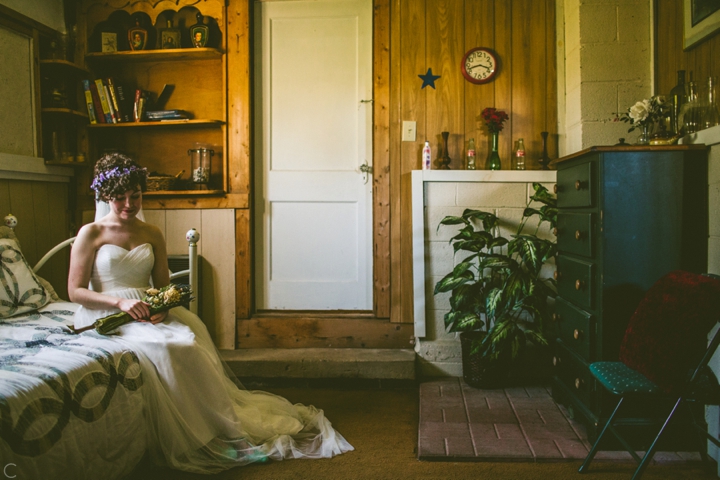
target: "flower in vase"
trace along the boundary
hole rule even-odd
[[[502,110],[498,110],[495,108],[485,108],[481,113],[481,114],[490,133],[498,133],[503,130],[504,126],[504,122],[508,120],[509,118],[508,114]]]
[[[615,121],[620,121],[628,123],[631,125],[627,132],[632,132],[637,128],[648,127],[659,121],[668,115],[670,106],[662,97],[654,96],[653,97],[636,102],[633,106],[629,107],[626,112],[620,114],[616,114]]]

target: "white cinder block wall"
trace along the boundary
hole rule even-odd
[[[559,72],[564,72],[564,76],[558,79],[559,106],[564,110],[560,112],[560,155],[564,156],[595,145],[614,145],[621,138],[626,138],[626,143],[634,143],[640,132],[627,133],[629,124],[613,121],[617,112],[624,112],[636,102],[652,95],[653,74],[652,42],[653,9],[651,0],[559,0],[557,4],[558,22],[557,36]]]
[[[474,181],[444,182],[424,181],[424,188],[425,313],[426,337],[417,339],[416,346],[422,376],[462,376],[462,370],[459,339],[455,333],[445,333],[443,315],[449,311],[449,294],[433,295],[435,284],[453,269],[454,265],[466,257],[469,252],[461,252],[456,255],[449,241],[460,229],[456,226],[443,226],[438,229],[439,222],[447,215],[459,216],[467,207],[493,213],[501,219],[500,233],[509,239],[516,231],[532,191],[532,181],[511,181],[515,174],[532,174],[532,172],[496,172],[493,181],[480,182]],[[554,239],[546,222],[540,232],[542,237]],[[538,221],[528,223],[525,232],[534,231]],[[555,268],[552,264],[542,274],[546,277],[551,276]],[[555,172],[534,172],[540,175],[550,174],[554,178]],[[543,183],[551,192],[553,183]],[[457,172],[473,175],[477,172]],[[497,181],[501,178],[506,181]]]

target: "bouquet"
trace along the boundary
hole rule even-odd
[[[502,110],[498,110],[494,108],[485,108],[481,113],[481,114],[490,133],[498,133],[503,130],[505,121],[509,120],[509,116],[506,112]]]
[[[168,310],[172,308],[186,304],[193,300],[191,286],[184,284],[174,284],[172,283],[160,289],[151,288],[146,291],[146,294],[142,301],[148,303],[151,315]],[[90,326],[74,330],[76,334],[94,328],[99,333],[103,335],[108,335],[121,326],[134,320],[127,312],[119,312],[99,319]]]
[[[629,122],[631,126],[627,132],[632,132],[637,128],[648,127],[668,116],[670,110],[670,106],[662,97],[654,96],[653,97],[636,102],[633,106],[628,108],[626,112],[616,115],[615,121]]]

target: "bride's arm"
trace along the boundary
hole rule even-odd
[[[68,283],[68,294],[71,301],[91,309],[118,309],[127,313],[136,320],[149,318],[149,309],[148,305],[139,300],[118,298],[89,290],[88,287],[97,248],[96,244],[99,233],[98,227],[94,224],[88,224],[81,228],[73,245],[71,252]]]

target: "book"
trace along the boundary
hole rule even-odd
[[[118,122],[116,112],[114,106],[110,93],[109,87],[105,84],[103,88],[104,88],[105,94],[110,112],[111,117],[112,119],[112,123],[116,123]]]
[[[146,93],[141,89],[136,89],[135,93],[134,110],[134,121],[139,122],[143,121],[145,117],[145,113],[147,97]]]
[[[151,111],[147,111],[146,115],[149,120],[155,120],[178,119],[188,119],[192,117],[188,112],[181,110],[153,110]]]
[[[114,123],[113,118],[105,91],[105,87],[103,83],[102,79],[96,79],[95,82],[97,89],[98,95],[100,99],[101,107],[107,123]]]
[[[119,123],[123,121],[122,114],[117,95],[115,83],[112,78],[113,77],[108,77],[106,80],[107,87],[110,95],[111,105],[115,111],[114,116],[117,122]]]
[[[93,99],[93,103],[98,123],[107,123],[106,118],[103,112],[101,103],[96,83],[93,81],[89,81],[91,93]]]
[[[116,90],[117,98],[123,120],[123,122],[129,122],[133,121],[132,115],[133,109],[133,99],[128,97],[125,92],[126,88],[121,84],[116,84]]]
[[[89,120],[91,124],[96,124],[98,123],[95,111],[92,94],[90,87],[90,81],[86,79],[82,81],[88,115]]]

